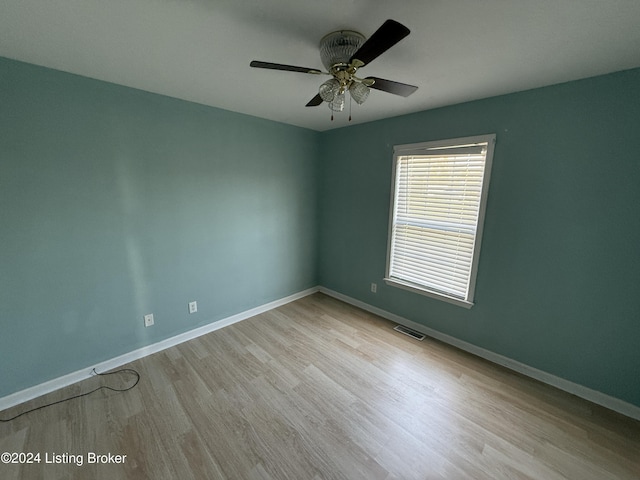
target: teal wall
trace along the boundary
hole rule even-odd
[[[321,157],[319,247],[319,277],[321,285],[520,362],[640,406],[640,98],[640,69],[604,76],[326,132],[321,135]],[[469,310],[384,284],[393,145],[489,133],[497,135],[475,298],[476,305]],[[371,281],[378,283],[378,294],[369,292]]]
[[[636,145],[640,137],[640,69],[319,133],[135,90],[0,58],[0,397],[319,284],[507,357],[640,406],[640,214],[640,158]],[[469,310],[384,285],[393,145],[496,132],[497,138],[474,307]],[[154,312],[157,325],[144,329],[141,315]],[[198,300],[199,313],[188,316],[187,301]],[[378,282],[378,294],[369,292],[370,282]]]
[[[0,58],[0,397],[316,285],[317,132],[307,130],[156,95]],[[154,312],[156,326],[144,329],[142,315]],[[186,303],[197,299],[199,312],[189,316]]]

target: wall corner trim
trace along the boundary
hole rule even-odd
[[[318,291],[337,299],[394,322],[412,329],[489,361],[549,385],[634,419],[640,420],[640,407],[603,393],[527,365],[517,361],[432,329],[423,325],[392,313],[373,306],[359,300],[321,286]]]
[[[7,409],[90,377],[94,368],[100,372],[105,372],[187,341],[233,324],[310,295],[319,291],[319,287],[316,286],[265,304],[191,330],[99,363],[28,388],[0,398],[0,412]]]

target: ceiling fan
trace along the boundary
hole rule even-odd
[[[258,61],[254,60],[250,63],[251,67],[295,72],[319,75],[330,75],[332,78],[321,84],[318,93],[305,105],[309,107],[316,106],[326,102],[332,111],[340,111],[344,109],[346,91],[360,105],[368,98],[370,88],[405,97],[411,95],[419,87],[375,77],[359,78],[355,73],[411,33],[408,28],[396,21],[389,19],[368,39],[358,32],[346,30],[331,32],[320,40],[320,56],[326,72],[317,69]]]

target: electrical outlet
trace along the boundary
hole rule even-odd
[[[371,283],[371,292],[373,293],[377,293],[377,284],[375,283]]]
[[[188,307],[190,315],[197,312],[197,302],[195,301],[191,301],[193,302],[189,302]]]
[[[144,316],[144,321],[145,327],[149,327],[153,325],[154,325],[154,315],[152,314],[147,314],[145,315]]]

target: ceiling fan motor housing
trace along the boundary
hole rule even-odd
[[[347,30],[331,32],[320,40],[320,54],[321,60],[324,66],[328,71],[344,69],[348,67],[351,58],[365,42],[365,37],[358,32]]]

